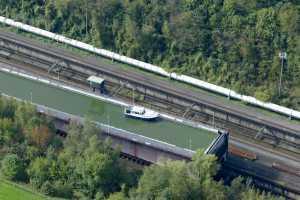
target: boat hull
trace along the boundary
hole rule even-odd
[[[158,120],[159,116],[150,117],[144,118],[146,117],[136,116],[128,114],[125,113],[125,115],[124,113],[125,117],[135,119],[146,121],[154,121]]]

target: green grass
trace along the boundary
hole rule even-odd
[[[55,198],[53,198],[47,197],[43,195],[33,191],[25,186],[17,184],[1,179],[0,180],[0,200],[55,200]]]

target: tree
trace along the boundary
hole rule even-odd
[[[112,192],[118,191],[121,187],[123,181],[122,172],[121,168],[118,163],[118,153],[110,153],[110,151],[104,150],[100,147],[104,145],[96,136],[92,136],[89,140],[89,146],[85,150],[81,158],[78,158],[76,163],[75,172],[78,178],[78,183],[80,186],[80,190],[91,198],[94,198],[97,192],[100,191],[106,196]]]
[[[299,9],[292,4],[290,3],[286,3],[288,4],[284,4],[280,9],[278,15],[278,19],[280,24],[280,28],[282,32],[286,34],[291,34],[289,35],[293,36],[298,33],[299,33],[300,29],[300,13]]]
[[[97,2],[96,10],[93,13],[93,25],[95,30],[97,30],[97,34],[96,37],[98,37],[100,42],[101,42],[101,46],[105,47],[106,48],[113,48],[114,46],[114,34],[112,30],[113,24],[115,19],[121,18],[123,13],[122,5],[121,1],[117,0],[104,0]]]
[[[283,49],[289,53],[288,63],[289,69],[285,74],[286,96],[277,98],[276,90],[268,90],[270,98],[273,102],[290,106],[294,108],[300,108],[299,102],[292,93],[299,84],[299,74],[298,37],[300,29],[299,22],[300,10],[298,1],[242,0],[217,0],[213,1],[205,0],[163,1],[153,0],[149,1],[139,0],[126,1],[116,0],[86,0],[83,5],[81,0],[74,0],[24,1],[24,5],[14,0],[5,0],[0,3],[1,10],[7,10],[9,15],[18,19],[20,14],[27,23],[44,28],[45,22],[50,30],[109,49],[148,62],[160,65],[173,72],[189,74],[213,83],[232,88],[238,88],[240,92],[254,96],[257,87],[274,85],[276,81],[278,64],[276,60],[279,51]]]
[[[28,1],[2,0],[0,4],[2,14],[41,28],[47,28],[54,32],[91,43],[135,58],[162,66],[169,71],[188,74],[207,81],[235,89],[245,94],[300,109],[299,91],[300,79],[300,25],[299,21],[300,11],[300,1],[258,0],[186,0],[182,1],[158,0],[86,0],[83,5],[81,0],[32,0]],[[129,172],[120,166],[126,166],[118,160],[119,152],[112,149],[110,142],[104,142],[99,130],[89,123],[84,126],[72,125],[62,147],[59,140],[53,141],[54,132],[48,120],[37,114],[34,107],[25,103],[20,104],[12,99],[0,98],[0,154],[17,155],[10,163],[22,163],[27,167],[31,182],[46,193],[71,198],[92,199],[102,199],[106,198],[121,199],[129,195],[134,199],[231,199],[236,194],[237,199],[249,199],[274,198],[242,185],[242,181],[233,182],[231,187],[226,187],[213,179],[218,169],[215,158],[198,153],[191,163],[167,161],[158,166],[151,166],[145,170],[136,188],[139,176],[136,172]],[[276,87],[280,65],[278,55],[280,49],[288,52],[287,66],[284,75],[285,94],[278,98]],[[13,178],[16,169],[5,172]],[[53,151],[49,151],[49,146],[54,147]]]
[[[45,182],[50,180],[51,176],[50,178],[49,170],[50,166],[48,160],[45,158],[40,157],[38,158],[37,158],[33,161],[31,163],[28,170],[27,171],[30,178],[30,183],[37,188],[40,188]]]
[[[2,161],[1,170],[2,175],[6,178],[10,180],[17,181],[22,181],[26,180],[26,174],[24,169],[25,169],[24,165],[21,159],[15,154],[7,154]]]
[[[6,118],[0,118],[0,145],[3,145],[8,147],[13,145],[14,144],[23,140],[23,138],[20,129],[16,125],[12,119]]]
[[[112,194],[111,194],[107,200],[127,200],[128,199],[124,194],[123,192],[117,192]]]
[[[241,194],[246,190],[246,186],[242,183],[243,179],[242,177],[237,177],[239,178],[234,179],[231,183],[230,187],[227,188],[227,198],[230,200],[240,200],[241,198]]]
[[[9,99],[3,98],[0,112],[0,116],[3,118],[13,118],[15,114],[15,109],[16,111],[17,105],[16,100],[12,99]]]
[[[241,200],[283,200],[283,198],[279,198],[272,195],[268,193],[269,194],[263,193],[261,193],[257,191],[257,190],[253,188],[250,188],[246,190],[241,194]]]
[[[256,30],[259,38],[263,40],[271,40],[273,39],[277,28],[276,23],[276,17],[274,9],[270,8],[266,8],[259,11],[258,11],[257,15],[257,19]]]
[[[26,125],[35,115],[36,117],[37,112],[36,111],[36,107],[29,103],[24,102],[20,102],[17,107],[15,111],[15,116],[14,116],[18,124],[21,128],[21,129],[25,129]]]
[[[195,199],[225,199],[225,189],[222,184],[213,180],[213,177],[217,171],[216,159],[212,156],[204,155],[203,152],[198,152],[190,163],[186,163],[183,161],[165,161],[159,165],[151,166],[145,169],[144,173],[140,179],[137,189],[132,195],[132,199],[172,199],[176,200],[187,199],[191,200]]]
[[[46,125],[41,125],[43,126],[38,126],[34,127],[29,131],[31,132],[30,139],[31,141],[40,148],[42,149],[46,149],[50,142],[53,137],[53,136],[49,129]]]

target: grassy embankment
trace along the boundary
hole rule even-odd
[[[58,200],[57,198],[53,198],[47,197],[41,194],[31,190],[31,189],[26,186],[21,185],[14,183],[1,179],[0,180],[0,200]]]

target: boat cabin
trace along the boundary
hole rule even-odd
[[[156,112],[145,108],[140,106],[129,106],[124,109],[124,112],[125,116],[141,119],[146,120],[153,120],[159,117],[159,113]]]
[[[145,114],[145,108],[143,107],[135,106],[131,106],[133,107],[129,107],[126,109],[126,113],[129,113],[141,115]]]

